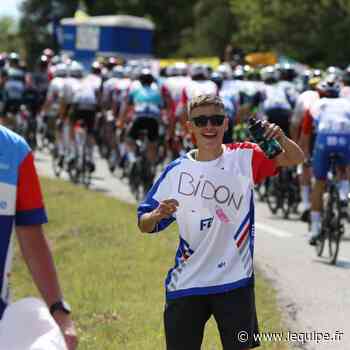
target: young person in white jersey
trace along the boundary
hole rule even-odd
[[[268,159],[258,145],[248,142],[222,145],[223,135],[229,123],[224,113],[224,106],[220,97],[213,95],[201,95],[195,97],[189,102],[187,126],[195,138],[197,148],[169,164],[160,175],[138,208],[138,224],[141,231],[151,233],[161,231],[174,221],[178,224],[180,240],[174,267],[170,269],[166,279],[166,304],[164,314],[164,321],[167,350],[200,350],[206,321],[213,315],[216,320],[224,350],[245,350],[259,346],[253,335],[258,332],[258,325],[255,306],[253,257],[254,245],[254,184],[278,172],[278,167],[295,165],[304,161],[304,154],[297,144],[285,136],[281,128],[274,124],[265,123],[265,137],[278,139],[284,151],[273,159]],[[247,337],[240,337],[246,331]]]

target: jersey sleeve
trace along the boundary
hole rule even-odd
[[[47,216],[44,207],[40,185],[38,176],[35,169],[32,153],[28,153],[28,154],[21,163],[19,169],[19,173],[17,187],[16,212],[16,216],[15,218],[17,226],[22,226],[43,224],[47,222]]]
[[[269,159],[257,144],[251,144],[253,149],[252,164],[253,180],[255,184],[262,182],[266,177],[273,176],[278,173],[278,168],[274,159]]]
[[[171,199],[172,194],[171,191],[171,172],[176,163],[171,163],[160,175],[151,188],[147,194],[145,199],[139,206],[137,210],[138,220],[146,213],[148,213],[152,211],[158,207],[160,202],[167,199]],[[168,227],[172,222],[176,220],[174,216],[169,217],[164,219],[159,222],[152,233],[161,231]]]

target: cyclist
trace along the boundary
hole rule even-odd
[[[272,66],[267,66],[261,70],[261,77],[265,84],[263,94],[262,93],[263,98],[262,105],[263,113],[266,115],[267,119],[270,123],[274,123],[280,126],[286,135],[289,135],[289,124],[293,106],[293,98],[291,97],[286,89],[278,84],[279,77],[279,73],[276,67]]]
[[[303,92],[298,96],[294,110],[292,114],[290,126],[290,133],[292,140],[299,144],[304,151],[306,146],[301,143],[300,136],[301,127],[304,115],[309,112],[312,105],[320,98],[320,94],[317,88],[318,83],[320,82],[320,78],[316,77],[312,77],[306,84],[311,88]],[[310,194],[311,174],[311,170],[309,164],[304,164],[299,166],[298,167],[298,173],[300,176],[299,180],[301,188],[302,209],[301,220],[305,222],[309,222],[310,208]],[[311,142],[311,147],[312,149],[313,142]]]
[[[158,154],[157,149],[157,142],[159,135],[159,128],[162,112],[165,106],[160,90],[156,84],[154,84],[154,78],[150,70],[144,67],[141,71],[139,79],[141,86],[137,87],[130,91],[127,100],[127,108],[122,108],[119,120],[118,121],[118,127],[123,128],[126,122],[127,118],[133,108],[133,118],[130,129],[128,133],[129,138],[127,142],[128,147],[131,152],[130,154],[135,154],[136,148],[135,141],[138,139],[140,130],[147,130],[147,136],[149,140],[147,152],[147,157],[150,162],[151,166],[155,166]]]
[[[225,113],[228,120],[228,124],[227,129],[224,134],[223,141],[224,144],[233,143],[233,128],[235,123],[235,119],[237,114],[239,102],[235,93],[230,89],[225,89],[223,86],[224,76],[218,71],[214,71],[211,75],[211,79],[217,86],[219,91],[219,95],[224,105]]]
[[[54,66],[52,73],[54,78],[50,81],[47,94],[46,99],[41,111],[39,120],[38,121],[43,128],[45,124],[47,128],[52,142],[56,137],[57,141],[57,150],[60,157],[62,163],[64,155],[64,146],[62,136],[62,132],[63,124],[62,119],[59,118],[60,108],[60,98],[63,94],[64,84],[68,74],[68,68],[66,64],[61,63]]]
[[[44,104],[49,84],[49,59],[46,55],[42,55],[39,60],[37,69],[36,70],[33,74],[33,82],[39,94],[40,99],[40,103],[41,107]]]
[[[302,135],[306,140],[310,140],[313,124],[315,124],[316,137],[313,154],[313,169],[315,180],[312,190],[311,203],[311,235],[309,243],[314,246],[321,232],[321,221],[322,199],[325,188],[326,179],[329,168],[329,157],[331,153],[338,153],[341,157],[338,166],[339,192],[342,209],[342,213],[345,217],[347,210],[347,200],[349,192],[350,158],[350,101],[344,98],[339,98],[340,84],[335,76],[331,75],[319,84],[318,89],[322,94],[322,98],[314,104],[304,119],[302,129]]]
[[[8,123],[7,117],[7,113],[10,112],[17,113],[23,100],[23,96],[25,88],[25,76],[24,72],[20,69],[11,67],[6,70],[3,74],[4,80],[4,108],[3,115],[5,123]]]
[[[83,77],[83,68],[78,62],[74,61],[69,65],[68,71],[70,76],[65,79],[60,98],[60,117],[64,126],[67,126],[62,128],[62,140],[66,140],[70,144],[66,146],[68,153],[68,163],[72,164],[76,157],[75,132],[74,128],[76,121],[74,116],[71,112],[73,103],[73,99],[75,95],[81,88],[81,81]],[[65,133],[69,133],[69,137],[66,137]]]

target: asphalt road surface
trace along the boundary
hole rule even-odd
[[[278,215],[272,215],[266,204],[256,201],[256,229],[255,262],[256,268],[264,272],[266,277],[276,289],[278,293],[278,298],[286,324],[287,334],[279,335],[288,339],[291,346],[299,349],[344,350],[350,349],[350,225],[346,227],[346,233],[340,247],[339,257],[336,266],[331,266],[322,259],[317,257],[314,248],[307,245],[307,227],[295,217],[287,220]],[[136,202],[128,189],[126,181],[120,181],[118,173],[110,175],[105,161],[97,158],[97,169],[94,175],[91,189],[96,191],[105,193],[131,203]],[[53,177],[50,159],[47,153],[36,153],[36,164],[40,175]],[[273,332],[276,330],[267,330]]]

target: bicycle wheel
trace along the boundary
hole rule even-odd
[[[333,206],[333,216],[331,221],[330,224],[331,229],[328,232],[328,260],[330,264],[336,264],[337,258],[338,256],[341,237],[344,231],[344,227],[342,221],[341,221],[339,200],[332,204],[334,205]]]
[[[141,199],[142,195],[142,172],[141,174],[142,169],[141,165],[139,161],[137,161],[130,164],[131,167],[128,175],[129,183],[130,190],[133,195],[137,201]]]
[[[266,192],[266,201],[269,208],[272,214],[276,214],[279,208],[280,204],[280,197],[279,199],[280,194],[278,188],[278,182],[277,178],[272,178],[268,185]]]
[[[57,149],[54,149],[52,153],[52,167],[54,174],[56,177],[60,177],[60,175],[63,169],[62,166],[62,159],[59,157]]]

